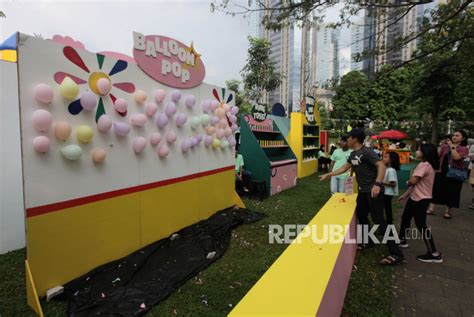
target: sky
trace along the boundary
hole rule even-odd
[[[206,68],[205,83],[221,86],[225,86],[225,81],[234,78],[241,80],[240,71],[246,62],[248,43],[247,37],[251,32],[251,21],[241,15],[233,17],[220,12],[210,12],[210,0],[91,0],[0,0],[0,9],[8,16],[0,21],[0,41],[17,31],[31,35],[37,34],[45,38],[51,38],[55,35],[69,36],[83,43],[87,50],[94,52],[107,51],[115,51],[132,55],[133,41],[132,32],[136,31],[148,35],[163,35],[174,38],[186,44],[193,42],[197,52],[201,54]],[[336,21],[338,14],[338,7],[326,12],[326,22]],[[341,31],[341,42],[350,43],[350,33],[347,39],[347,31]],[[341,57],[350,57],[350,47],[341,48]],[[246,0],[238,0],[246,4]],[[349,71],[340,69],[342,73]]]

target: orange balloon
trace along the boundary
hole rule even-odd
[[[104,149],[100,148],[95,148],[92,152],[92,159],[94,163],[99,164],[103,163],[105,161],[106,157],[106,152]]]
[[[57,122],[54,127],[54,134],[57,139],[61,141],[66,141],[69,137],[71,133],[71,127],[69,124],[69,123],[62,121],[58,122]]]

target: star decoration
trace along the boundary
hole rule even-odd
[[[194,54],[194,66],[197,70],[199,68],[199,64],[198,63],[200,59],[201,54],[197,53],[193,45],[193,43],[192,41],[188,49],[187,48],[187,52]],[[187,63],[186,63],[184,64],[184,68],[189,68],[187,67],[191,65]]]

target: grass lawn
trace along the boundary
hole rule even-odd
[[[329,198],[329,182],[320,183],[316,174],[299,181],[298,186],[261,202],[256,200],[244,200],[248,208],[265,213],[267,217],[260,221],[250,225],[243,225],[234,231],[230,247],[222,258],[188,282],[176,292],[152,310],[147,316],[226,316],[284,250],[286,245],[268,244],[268,224],[307,224]],[[390,316],[392,268],[381,267],[377,263],[385,252],[385,247],[378,247],[359,254],[356,265],[357,269],[353,272],[344,309],[344,315],[353,316]],[[26,304],[23,263],[26,250],[19,250],[0,256],[0,316],[34,316]],[[46,316],[65,316],[67,304],[58,302],[47,303],[42,304]],[[315,269],[319,266],[315,262]]]

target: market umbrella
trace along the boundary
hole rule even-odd
[[[409,137],[407,134],[401,131],[397,130],[388,130],[380,133],[378,136],[379,139],[396,139],[400,140],[404,139],[408,139]]]

